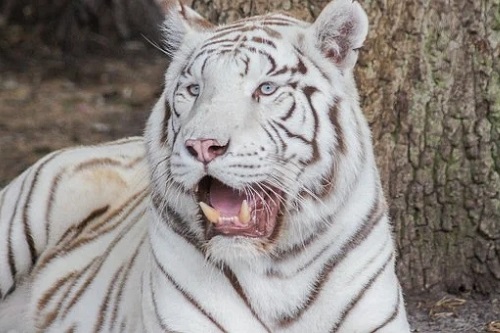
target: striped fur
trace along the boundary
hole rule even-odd
[[[147,125],[145,138],[130,138],[97,146],[76,148],[56,152],[39,161],[0,192],[0,332],[266,332],[409,332],[402,295],[394,270],[395,255],[387,209],[374,159],[369,129],[359,107],[352,69],[367,32],[366,15],[358,4],[349,0],[336,0],[328,5],[312,25],[283,15],[273,14],[241,20],[227,26],[215,27],[185,6],[167,6],[166,39],[173,60],[166,74],[166,89],[154,108]],[[270,212],[272,204],[280,208],[270,231],[255,237],[217,235],[198,207],[198,187],[209,176],[250,197],[256,196]],[[186,142],[208,138],[224,147],[212,161],[202,163]]]

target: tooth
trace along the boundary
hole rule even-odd
[[[211,207],[203,202],[199,202],[199,205],[207,219],[211,222],[215,224],[217,224],[219,221],[220,217],[220,213],[215,209]]]
[[[241,223],[246,224],[250,221],[251,217],[250,212],[250,208],[249,210],[248,204],[246,200],[243,200],[241,206],[240,211],[238,216]]]

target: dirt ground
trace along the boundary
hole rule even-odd
[[[142,134],[144,123],[155,100],[161,94],[163,73],[167,63],[155,50],[145,50],[141,44],[130,44],[116,54],[127,54],[123,57],[109,56],[104,57],[98,56],[82,58],[66,57],[43,50],[40,55],[13,51],[0,55],[0,187],[35,161],[49,152],[62,147],[100,142],[122,137]]]
[[[163,75],[167,62],[158,51],[146,48],[140,44],[130,42],[111,56],[69,57],[47,50],[18,51],[14,50],[0,51],[0,188],[35,161],[49,152],[62,147],[100,142],[132,135],[141,135],[144,123],[155,100],[161,94]],[[429,333],[438,332],[500,332],[500,295],[482,296],[478,295],[418,294],[407,292],[407,305],[413,331]]]

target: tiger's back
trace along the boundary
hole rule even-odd
[[[313,332],[409,332],[402,293],[394,268],[395,254],[387,208],[375,162],[369,128],[360,107],[352,70],[368,30],[367,17],[359,4],[350,0],[334,0],[312,24],[276,13],[241,20],[226,26],[215,27],[184,5],[167,6],[166,39],[173,58],[166,75],[165,87],[148,120],[144,140],[137,138],[86,148],[56,152],[29,169],[0,194],[0,229],[4,251],[0,253],[0,294],[5,300],[0,307],[0,316],[7,316],[7,306],[29,300],[29,308],[13,321],[0,322],[0,329],[29,327],[44,332]]]

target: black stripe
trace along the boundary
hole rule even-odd
[[[14,283],[9,289],[4,296],[6,298],[13,293],[16,289],[16,285]]]
[[[270,73],[274,72],[276,69],[276,62],[273,56],[267,52],[263,50],[261,50],[255,47],[251,46],[241,46],[243,47],[252,53],[259,54],[264,56],[267,58],[271,65],[271,69],[265,74],[267,75]]]
[[[344,131],[340,124],[339,119],[339,112],[341,100],[335,97],[333,103],[330,107],[329,112],[329,118],[332,125],[336,133],[337,145],[341,154],[345,155],[347,151],[347,147],[345,141]]]
[[[208,319],[220,330],[227,333],[228,331],[223,328],[221,324],[217,322],[215,318],[212,317],[209,313],[205,311],[202,307],[194,298],[194,297],[187,292],[182,288],[180,286],[173,278],[165,269],[161,264],[158,259],[155,253],[153,251],[153,257],[155,262],[157,266],[165,277],[184,297],[187,300],[199,311]]]
[[[38,166],[35,172],[31,186],[28,193],[26,201],[23,208],[23,213],[22,218],[25,238],[29,248],[31,259],[32,265],[34,265],[36,261],[37,257],[37,252],[35,247],[34,240],[33,236],[31,232],[31,228],[28,219],[28,210],[31,204],[32,199],[35,187],[36,187],[38,179],[42,170],[47,164],[53,160],[64,151],[59,151],[54,153]],[[46,234],[46,242],[48,241],[48,237]],[[48,221],[45,222],[48,224]]]
[[[180,117],[180,113],[176,110],[175,103],[176,100],[175,97],[177,93],[177,91],[179,87],[180,83],[178,83],[176,88],[175,89],[173,93],[174,99],[173,97],[172,102],[171,111],[173,111],[174,115],[178,118]],[[174,137],[174,141],[175,143],[175,139]]]
[[[215,39],[211,38],[208,40],[201,46],[200,51],[202,51],[210,46],[222,43],[233,43],[238,42],[241,36],[242,35],[238,35],[234,38],[230,39],[231,38],[221,39]],[[240,41],[247,41],[246,36],[243,37],[245,38]]]
[[[280,39],[282,38],[282,34],[278,31],[274,29],[272,29],[268,26],[264,26],[262,30],[263,30],[271,37],[276,39]]]
[[[298,56],[298,62],[296,68],[292,69],[292,73],[295,73],[295,70],[299,72],[301,74],[306,74],[307,72],[307,67],[302,60],[300,56]]]
[[[207,57],[218,50],[217,48],[213,49],[209,49],[199,52],[195,55],[194,55],[196,50],[193,50],[191,54],[186,62],[186,64],[181,73],[181,76],[183,76],[187,77],[192,75],[192,69],[197,59],[204,56],[208,56]],[[180,82],[178,82],[179,86]]]
[[[57,309],[48,313],[45,320],[41,325],[45,328],[51,325],[56,318],[55,314],[63,318],[67,315],[69,311],[82,295],[98,272],[107,258],[107,255],[94,259],[75,276],[67,291],[62,292],[61,298],[56,307]],[[116,223],[106,230],[98,230],[95,228],[89,231],[90,237],[77,237],[82,234],[79,232],[66,234],[68,239],[64,239],[66,243],[61,240],[58,244],[41,264],[38,270],[42,269],[53,259],[74,250],[76,248],[89,242],[121,225],[120,223]],[[104,254],[109,254],[112,249],[121,238],[125,234],[133,227],[138,219],[135,219],[111,242]],[[144,199],[145,195],[140,196],[144,191],[135,195],[132,200],[138,200],[128,212],[124,214],[125,218],[130,215],[130,211],[134,210]],[[50,290],[44,294],[38,305],[40,311],[48,300],[54,295]],[[71,298],[69,296],[79,282],[89,270],[91,270],[90,277],[86,279],[82,285],[78,289]],[[123,213],[123,209],[119,209],[112,216]],[[142,211],[142,215],[138,212],[138,218],[141,218],[145,211]],[[63,301],[68,303],[63,311]],[[105,222],[110,221],[110,216]],[[126,205],[131,204],[129,200]]]
[[[119,226],[119,222],[126,219],[137,206],[147,197],[148,193],[144,190],[136,193],[128,200],[124,204],[112,211],[110,215],[95,228],[90,229],[90,225],[90,222],[94,221],[105,213],[105,207],[102,207],[95,210],[88,216],[80,222],[67,229],[65,233],[60,237],[56,244],[61,247],[57,251],[53,251],[47,255],[38,263],[37,267],[38,271],[44,269],[53,259],[70,251],[74,251],[77,248],[113,230],[107,223],[120,214],[123,214],[121,219],[117,219],[117,222],[113,225],[111,227]],[[85,228],[89,227],[89,231],[87,237],[77,237],[81,236],[84,229],[81,225],[82,223]],[[126,213],[124,213],[125,209],[132,204],[132,206]],[[108,229],[103,230],[99,230],[99,228],[104,226]],[[138,200],[135,203],[131,204],[134,200]]]
[[[313,59],[311,58],[307,58],[307,61],[311,64],[320,72],[322,76],[326,81],[330,83],[331,81],[329,77],[326,72],[324,72],[321,66],[315,63]],[[296,52],[302,55],[304,54],[303,51],[296,47],[295,48]]]
[[[104,252],[104,254],[98,257],[97,266],[91,267],[92,269],[91,276],[83,283],[75,294],[71,299],[65,310],[61,313],[63,318],[67,315],[70,310],[79,300],[97,275],[117,244],[121,241],[122,237],[130,231],[142,217],[146,211],[144,210],[139,213],[138,214],[137,218],[133,220],[126,226],[123,229],[110,243]],[[92,236],[83,240],[84,245],[97,237],[102,236],[103,232],[94,228],[94,229],[89,230]],[[136,206],[135,204],[132,209],[121,217],[119,221],[127,220],[130,215]],[[121,225],[119,222],[103,231],[106,232],[112,231]],[[67,249],[68,252],[73,250],[74,248],[82,245],[82,242],[79,240],[76,245],[69,249]],[[142,199],[137,202],[140,203]]]
[[[287,99],[292,98],[293,103],[295,100],[293,93],[289,91],[283,91],[278,94],[273,101],[275,104],[281,103]]]
[[[30,224],[28,220],[28,208],[30,207],[33,196],[34,189],[37,184],[38,178],[43,167],[62,152],[55,153],[49,158],[42,163],[37,169],[33,178],[23,211],[23,217],[24,237],[26,238],[26,242],[30,251],[31,260],[31,264],[34,265],[38,256],[37,252],[35,248],[35,241],[33,236],[31,232],[31,228]]]
[[[317,112],[312,102],[312,95],[318,91],[317,87],[311,86],[307,86],[302,88],[302,90],[307,100],[313,116],[314,122],[313,137],[311,141],[312,149],[313,149],[312,158],[302,163],[306,164],[312,164],[318,161],[320,157],[318,145],[316,141],[318,132],[319,121]]]
[[[71,272],[64,277],[60,277],[55,283],[52,283],[52,286],[40,297],[38,297],[37,305],[37,309],[40,313],[54,297],[58,291],[60,292],[62,287],[72,278],[77,274],[75,272]]]
[[[295,244],[291,247],[285,250],[279,251],[273,254],[273,260],[280,262],[290,258],[295,257],[305,250],[316,240],[323,234],[328,230],[331,224],[329,223],[319,223],[319,225],[310,235],[310,236],[305,239],[301,242],[297,244]],[[333,220],[334,218],[333,216],[329,216],[326,220]],[[275,275],[274,273],[270,275]],[[275,274],[278,276],[280,274]]]
[[[206,66],[209,59],[209,57],[208,57],[204,59],[201,67],[201,71],[200,69],[202,76],[203,76],[205,69]]]
[[[106,213],[110,206],[104,206],[93,211],[85,218],[79,223],[72,227],[67,229],[56,243],[56,246],[60,245],[66,239],[70,241],[69,237],[76,235],[83,229],[81,226],[85,227],[88,224],[95,219],[99,218],[101,216]],[[44,257],[39,264],[37,268],[39,270],[43,269],[48,262],[53,258],[61,253],[54,251],[52,253]]]
[[[230,29],[225,31],[215,32],[217,33],[206,41],[206,42],[210,42],[219,40],[223,37],[237,32],[238,33],[239,33],[238,37],[239,37],[242,31],[238,29]]]
[[[320,223],[318,228],[311,232],[310,236],[308,237],[298,244],[294,245],[288,249],[277,252],[273,254],[273,260],[278,261],[282,261],[287,259],[291,257],[296,257],[300,253],[307,249],[310,245],[312,243],[328,230],[331,224],[332,223]],[[378,195],[375,199],[365,220],[369,220],[376,211],[381,203],[380,204],[380,199],[381,195]],[[335,217],[335,213],[325,218],[325,221],[334,221]],[[357,176],[355,184],[360,180]],[[270,274],[278,276],[281,274]]]
[[[80,272],[74,277],[72,282],[67,289],[66,293],[62,293],[62,294],[56,307],[58,316],[62,318],[66,317],[72,307],[77,301],[78,298],[82,295],[86,288],[90,285],[90,281],[97,275],[97,270],[95,267],[95,263],[99,261],[99,257],[95,257],[89,264],[82,268]],[[93,273],[92,278],[84,281],[82,286],[74,293],[73,292],[82,279],[83,279],[88,275]],[[63,303],[68,300],[71,293],[73,293],[72,297],[69,301],[69,305],[62,311]],[[43,327],[46,328],[47,326]]]
[[[62,176],[67,170],[68,169],[64,168],[54,177],[51,183],[51,186],[49,190],[49,196],[47,200],[45,216],[45,239],[48,240],[50,236],[51,230],[51,216],[53,205],[55,200],[56,190],[57,189],[62,178]]]
[[[284,159],[285,157],[285,152],[288,148],[288,146],[287,144],[282,137],[281,137],[279,132],[275,125],[271,122],[268,123],[268,124],[275,133],[280,142],[280,144],[276,145],[276,155],[279,155],[281,148],[281,152],[283,156]]]
[[[152,275],[150,272],[149,280],[150,296],[152,300],[154,311],[157,321],[161,328],[164,332],[175,333],[177,332],[175,332],[166,325],[161,317],[158,309],[158,305],[156,300],[156,296],[154,292],[152,277]]]
[[[146,240],[147,236],[145,235],[139,243],[130,260],[125,270],[122,275],[124,275],[119,284],[119,288],[114,302],[114,307],[113,307],[111,319],[110,318],[111,324],[110,329],[113,330],[117,320],[118,310],[119,307],[125,303],[122,300],[122,296],[130,275],[130,272],[135,264],[139,253],[143,246]]]
[[[253,37],[252,37],[251,41],[257,43],[267,45],[275,49],[276,49],[276,44],[272,41],[271,40],[260,37],[255,36]]]
[[[57,292],[61,295],[57,303],[52,311],[49,310],[43,321],[39,325],[41,329],[45,329],[51,325],[57,318],[60,314],[60,309],[64,301],[71,291],[75,286],[81,277],[97,259],[96,257],[87,265],[81,269],[79,273],[74,272],[76,271],[71,272],[64,277],[60,279],[47,290],[39,300],[37,304],[37,311],[41,314],[44,309],[48,304],[56,295]],[[62,287],[72,280],[72,282],[67,287],[63,289]]]
[[[402,297],[400,293],[401,291],[399,286],[398,285],[397,298],[396,303],[394,309],[383,323],[382,323],[370,332],[371,333],[375,333],[383,328],[393,321],[398,317],[400,309],[401,299]]]
[[[243,76],[246,76],[248,74],[249,68],[250,58],[245,53],[245,59],[242,59],[243,63],[244,63],[245,67],[244,71]]]
[[[278,76],[286,73],[290,73],[290,67],[289,69],[286,65],[281,68],[273,72],[268,74],[270,76]]]
[[[377,271],[368,281],[358,293],[355,298],[351,300],[351,301],[343,311],[339,320],[335,323],[329,333],[336,333],[342,325],[349,314],[352,310],[363,297],[367,291],[371,288],[373,284],[377,279],[385,270],[393,258],[394,254],[391,252],[390,256],[386,260],[384,263]]]
[[[301,135],[296,133],[292,133],[286,126],[274,120],[272,122],[282,130],[286,135],[288,137],[291,139],[296,139],[301,141],[307,145],[312,147],[312,142],[308,140]]]
[[[174,127],[174,117],[170,117],[170,122],[172,127],[173,135],[172,142],[171,146],[173,147],[177,139],[178,135],[180,133],[180,129],[179,127],[176,132],[176,129]],[[174,109],[173,106],[172,109]]]
[[[160,137],[160,141],[159,143],[160,147],[164,147],[166,145],[168,138],[168,121],[170,117],[170,107],[169,107],[167,98],[165,95],[164,112],[163,117],[161,123],[161,128],[162,134]]]
[[[99,308],[98,317],[94,327],[94,333],[98,333],[103,329],[104,321],[108,314],[108,308],[110,304],[110,299],[117,286],[116,281],[123,271],[125,267],[122,264],[117,271],[113,275],[109,282],[107,287],[107,291],[103,300]]]
[[[286,22],[274,21],[269,20],[267,21],[263,21],[264,25],[271,26],[292,26],[296,25],[294,21],[294,23],[290,22],[291,23]]]
[[[220,27],[215,30],[215,35],[214,35],[209,39],[207,40],[211,40],[216,39],[220,37],[220,35],[224,35],[231,32],[240,31],[238,30],[246,25],[243,23],[236,22],[236,23],[231,25],[225,26]],[[222,33],[223,33],[225,34],[221,34]]]
[[[151,200],[153,207],[163,220],[169,227],[176,234],[184,239],[196,249],[200,252],[204,254],[204,249],[201,241],[194,232],[190,231],[186,224],[182,222],[182,218],[173,208],[168,205],[162,200],[158,194],[154,193],[151,196]],[[205,225],[203,222],[203,226]]]
[[[296,307],[297,310],[293,313],[283,317],[280,321],[281,327],[286,327],[300,319],[304,312],[311,307],[317,299],[324,285],[327,281],[331,273],[335,268],[340,263],[347,257],[347,255],[365,241],[384,216],[385,210],[379,211],[379,205],[376,205],[368,214],[364,222],[356,231],[354,235],[350,238],[351,240],[345,243],[340,250],[333,255],[324,265],[320,272],[317,274],[311,290],[304,303]]]
[[[222,270],[224,274],[231,284],[233,288],[237,293],[249,309],[258,322],[261,324],[266,331],[267,332],[271,333],[271,331],[268,327],[257,314],[251,305],[238,279],[232,270],[225,265],[222,269]],[[219,269],[221,269],[220,266]]]
[[[17,269],[15,263],[14,251],[12,241],[12,231],[15,218],[17,214],[21,197],[24,193],[24,189],[26,184],[26,182],[28,175],[22,180],[21,188],[15,202],[15,209],[13,210],[8,229],[7,243],[8,251],[8,259],[9,267],[11,275],[14,280],[13,284],[15,285],[15,278],[17,274]]]
[[[273,142],[275,149],[275,155],[278,155],[279,153],[280,152],[278,143],[272,135],[268,129],[263,126],[262,127],[262,128],[265,132],[269,139]]]

